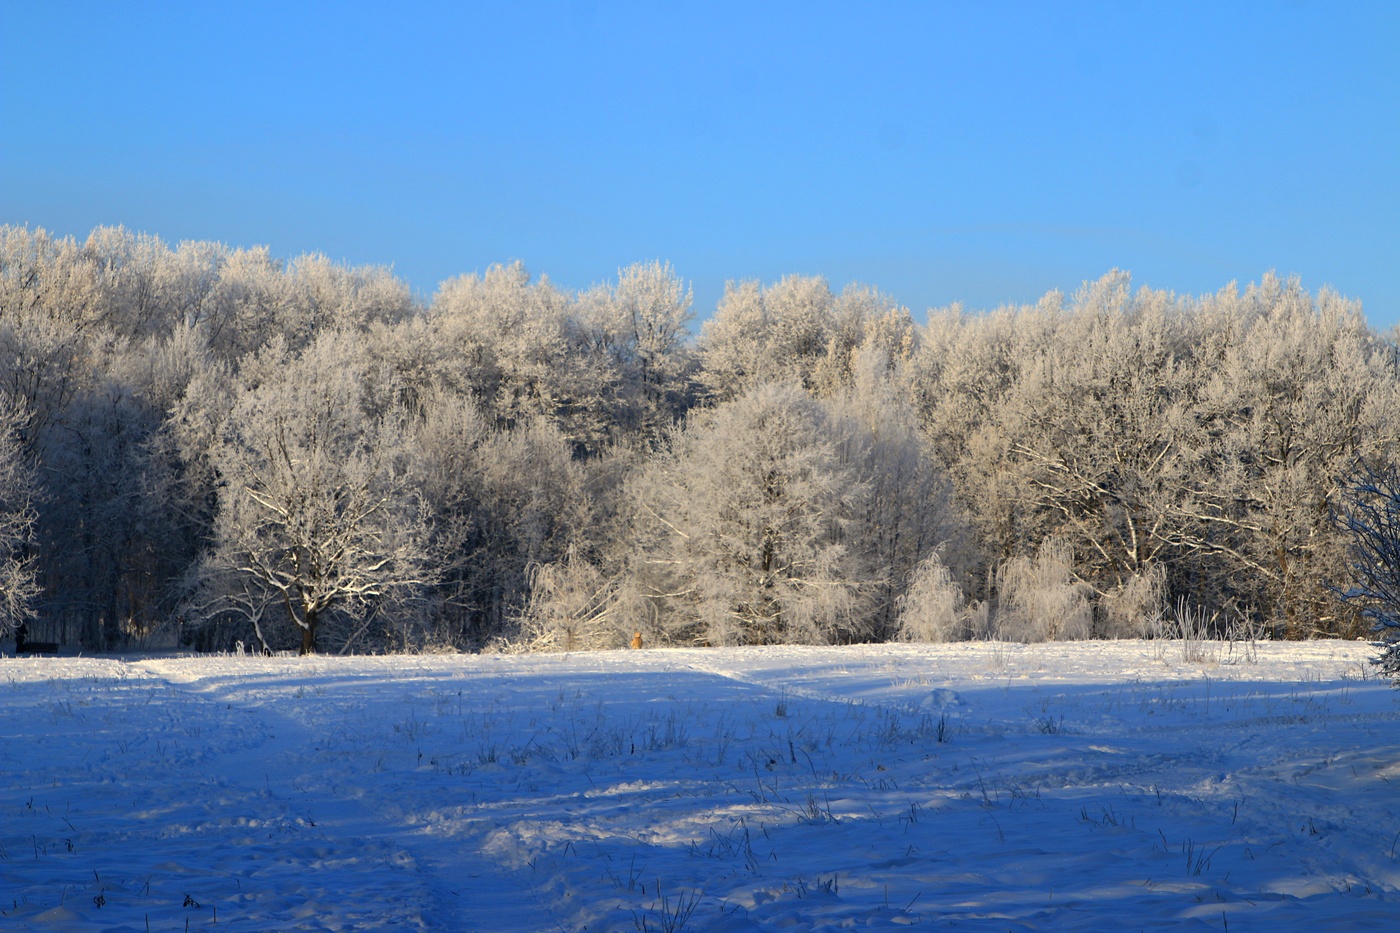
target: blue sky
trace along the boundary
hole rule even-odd
[[[445,278],[514,259],[572,289],[614,278],[620,265],[664,258],[695,286],[697,313],[709,314],[728,280],[813,274],[876,285],[916,312],[958,301],[973,309],[1027,301],[1125,267],[1138,283],[1197,295],[1274,270],[1361,300],[1373,325],[1400,321],[1400,2],[723,3],[99,2],[0,0],[0,220],[81,236],[97,224],[119,224],[166,238],[268,245],[283,258],[315,250],[351,264],[388,264],[426,296]]]

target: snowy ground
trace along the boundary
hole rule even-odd
[[[0,929],[82,931],[431,929],[448,931],[884,929],[914,925],[973,930],[1375,930],[1400,928],[1400,693],[1372,677],[1364,643],[1259,644],[1256,652],[1205,645],[1205,657],[1187,661],[1181,643],[1118,642],[1041,645],[868,646],[835,649],[663,650],[559,656],[443,656],[354,658],[0,659]]]

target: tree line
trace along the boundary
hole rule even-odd
[[[1349,538],[1336,515],[1355,469],[1393,464],[1400,439],[1400,352],[1394,337],[1370,329],[1357,303],[1274,276],[1198,298],[1134,287],[1118,270],[1076,291],[986,313],[937,308],[923,323],[879,290],[801,276],[731,284],[697,334],[691,290],[667,263],[633,264],[607,283],[571,293],[513,263],[448,280],[425,302],[388,270],[201,242],[169,244],[119,228],[96,228],[84,242],[12,225],[0,231],[0,621],[94,650],[173,642],[208,650],[574,649],[625,646],[636,631],[650,644],[837,643],[902,639],[1130,637],[1152,635],[1181,611],[1286,637],[1355,636],[1367,629],[1362,610],[1335,596],[1349,574]]]

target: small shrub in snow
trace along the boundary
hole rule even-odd
[[[1208,618],[1204,611],[1191,606],[1185,599],[1180,599],[1177,604],[1172,615],[1165,623],[1170,636],[1180,642],[1183,661],[1194,663],[1219,662],[1221,642],[1212,638],[1217,617],[1214,613]]]
[[[1074,578],[1072,549],[1064,539],[1050,538],[1043,543],[1035,557],[1017,557],[1004,562],[998,573],[1000,603],[995,622],[995,634],[1000,637],[1030,641],[1074,640],[1087,638],[1091,635],[1093,614],[1089,587]]]
[[[968,619],[963,610],[963,593],[951,573],[935,552],[918,565],[907,592],[899,601],[899,639],[910,642],[944,642],[962,639],[968,636]]]
[[[1166,569],[1159,565],[1151,565],[1141,572],[1132,575],[1104,594],[1099,600],[1096,636],[1108,638],[1142,638],[1149,635],[1151,622],[1164,610],[1166,598]]]
[[[565,560],[534,566],[530,572],[531,595],[519,618],[520,638],[515,648],[530,651],[569,651],[620,648],[628,643],[627,619],[623,618],[628,601],[624,587],[616,581],[607,579],[595,565],[579,556],[571,546]],[[634,647],[640,646],[640,633],[636,634]]]
[[[998,638],[988,636],[986,641],[990,648],[988,663],[989,668],[998,673],[1005,673],[1008,669],[1010,660],[1008,643]]]
[[[1226,635],[1228,639],[1231,658],[1253,664],[1259,662],[1258,642],[1269,638],[1269,628],[1266,622],[1241,611],[1228,623]]]

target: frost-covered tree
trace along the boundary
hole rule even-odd
[[[1165,293],[1133,292],[1126,274],[1112,274],[1083,287],[1069,308],[1056,315],[1054,337],[1039,358],[1027,364],[1006,400],[1002,416],[1011,435],[1011,454],[1029,506],[1040,519],[1037,538],[1048,533],[1063,536],[1084,555],[1080,566],[1105,587],[1145,570],[1166,546],[1159,519],[1167,506],[1163,472],[1174,462],[1170,454],[1179,441],[1182,402],[1189,397],[1181,375],[1179,313]]]
[[[87,350],[93,339],[100,337],[105,309],[101,277],[91,255],[71,238],[55,239],[44,231],[0,225],[0,365],[0,389],[30,412],[22,440],[32,448],[87,381],[91,372]]]
[[[0,393],[0,632],[9,633],[18,625],[32,618],[38,590],[33,564],[27,554],[36,515],[33,506],[33,478],[31,465],[19,437],[29,415],[18,401]]]
[[[636,615],[631,588],[625,580],[606,577],[597,565],[583,558],[572,547],[563,559],[544,564],[534,564],[529,569],[529,597],[517,620],[519,628],[515,644],[526,650],[576,651],[626,647],[632,634],[628,627]]]
[[[1017,460],[1013,448],[1017,434],[1008,426],[1008,399],[1026,369],[1047,351],[1047,322],[1062,306],[1058,292],[1045,297],[1040,308],[1004,308],[988,314],[971,314],[958,306],[932,313],[910,364],[909,389],[923,435],[929,440],[935,458],[945,467],[975,532],[985,568],[989,571],[1000,561],[1013,557],[1022,543],[1046,534],[1031,525],[1025,503],[1026,484],[1009,466]]]
[[[411,431],[413,487],[419,492],[432,519],[432,551],[440,565],[436,586],[438,635],[447,642],[478,647],[509,633],[522,607],[530,598],[532,567],[553,565],[574,549],[583,561],[590,556],[590,506],[583,465],[574,458],[569,440],[548,420],[538,416],[514,427],[497,426],[472,400],[439,392],[426,396]]]
[[[829,643],[861,631],[878,573],[849,529],[870,494],[855,465],[840,449],[851,426],[833,417],[824,405],[794,385],[761,385],[713,410],[695,413],[632,487],[641,535],[636,567],[642,590],[655,606],[654,633],[674,641],[708,644]]]
[[[617,285],[592,288],[579,297],[575,312],[575,334],[581,342],[576,351],[612,398],[614,419],[630,433],[650,443],[691,405],[694,360],[690,351],[688,325],[692,317],[692,293],[668,263],[637,263],[620,270]]]
[[[1385,646],[1377,663],[1400,684],[1400,468],[1393,463],[1382,467],[1362,467],[1352,474],[1333,520],[1346,535],[1350,545],[1350,584],[1340,588],[1342,598],[1361,607],[1364,614],[1373,624]]]
[[[908,311],[874,288],[852,284],[835,296],[824,277],[788,276],[765,288],[756,282],[729,283],[714,315],[703,326],[699,349],[704,366],[698,378],[714,401],[733,399],[747,389],[765,383],[787,381],[804,387],[820,398],[831,398],[849,387],[854,376],[854,361],[860,351],[879,351],[891,369],[899,369],[909,362],[917,345],[917,334]]]
[[[704,368],[700,378],[716,401],[729,400],[758,385],[786,381],[813,389],[815,368],[826,355],[833,328],[835,299],[824,277],[788,276],[765,288],[757,282],[728,283],[718,308],[702,329],[701,352]]]
[[[1207,430],[1205,442],[1187,461],[1198,534],[1181,545],[1235,575],[1199,601],[1223,606],[1228,600],[1268,609],[1268,617],[1292,638],[1327,633],[1355,634],[1355,616],[1338,612],[1324,581],[1344,575],[1347,543],[1328,520],[1353,462],[1390,460],[1400,448],[1400,389],[1394,347],[1369,330],[1358,305],[1326,290],[1313,297],[1296,281],[1268,276],[1238,296],[1229,291],[1217,299],[1223,320],[1243,324],[1217,360],[1201,359],[1199,368],[1208,375],[1194,415]]]
[[[975,319],[952,311],[934,317],[915,365],[916,399],[935,447],[946,460],[993,563],[1022,555],[1026,546],[1056,535],[1070,543],[1079,557],[1078,571],[1101,593],[1112,591],[1160,564],[1178,529],[1169,518],[1181,497],[1181,450],[1198,425],[1189,412],[1197,394],[1190,354],[1189,314],[1166,293],[1132,290],[1127,274],[1113,273],[1083,287],[1068,305],[1054,292],[1036,306]]]
[[[166,304],[177,301],[179,286],[168,251],[154,237],[135,238],[118,229],[99,229],[84,243],[12,227],[0,230],[0,386],[29,413],[20,429],[20,443],[36,469],[35,522],[31,550],[33,565],[43,596],[34,607],[66,639],[76,634],[89,647],[106,648],[120,641],[133,616],[143,615],[163,582],[152,570],[162,543],[159,522],[147,521],[159,508],[140,495],[141,478],[150,456],[144,445],[161,420],[141,389],[142,355],[165,325]]]
[[[276,511],[250,495],[278,477],[265,438],[286,434],[282,476],[306,487],[376,490],[361,516],[362,543],[401,530],[430,564],[412,605],[412,631],[473,647],[547,628],[565,633],[599,592],[618,623],[637,609],[624,595],[643,587],[683,640],[881,639],[909,630],[914,607],[943,605],[955,586],[964,599],[960,633],[999,601],[998,571],[1056,539],[1074,554],[1069,587],[1092,605],[1094,634],[1135,635],[1155,612],[1182,599],[1229,617],[1242,613],[1293,636],[1364,632],[1358,600],[1337,605],[1327,585],[1347,575],[1348,534],[1327,519],[1345,497],[1350,464],[1393,462],[1400,449],[1400,357],[1394,338],[1369,329],[1357,303],[1274,276],[1197,298],[1137,288],[1120,270],[1031,306],[971,315],[954,306],[916,328],[907,311],[874,289],[850,285],[838,294],[819,276],[731,285],[694,347],[687,338],[691,291],[665,262],[626,266],[614,281],[573,295],[513,264],[446,281],[427,309],[387,269],[343,267],[315,254],[282,261],[266,249],[162,241],[118,228],[97,228],[84,240],[0,226],[0,389],[26,412],[13,437],[33,473],[25,555],[39,588],[32,608],[49,627],[96,649],[155,632],[173,613],[191,557],[234,539],[227,523]],[[710,521],[710,545],[752,519],[785,548],[760,587],[673,529]],[[322,635],[351,636],[353,620],[384,620],[389,595],[314,611]],[[308,420],[307,394],[344,376],[354,383],[323,433]],[[752,495],[754,456],[791,474],[780,486],[791,514]],[[762,417],[782,428],[770,439],[753,426],[778,382],[797,393]],[[282,631],[270,627],[269,643],[293,643],[303,632],[280,605]],[[674,428],[702,397],[712,407]]]
[[[408,467],[399,453],[406,430],[398,417],[367,418],[361,407],[362,378],[355,365],[354,345],[343,335],[323,335],[300,356],[290,356],[282,346],[270,348],[252,370],[272,377],[247,387],[240,395],[221,433],[213,458],[220,484],[212,547],[198,568],[198,591],[187,607],[193,620],[209,625],[231,618],[246,627],[265,651],[295,643],[302,654],[315,652],[322,629],[332,623],[338,647],[346,647],[389,607],[400,625],[413,619],[406,606],[433,581],[434,567],[429,558],[427,521],[416,492],[405,483]]]
[[[883,376],[894,381],[902,402],[907,403],[909,392],[908,379],[912,374],[910,364],[918,345],[918,334],[908,310],[875,288],[853,284],[844,288],[834,301],[824,354],[812,367],[810,379],[814,393],[823,398],[833,398],[850,389],[860,376],[859,367],[863,359],[868,367],[877,358],[883,370]]]
[[[572,544],[587,556],[589,510],[582,464],[573,457],[569,440],[549,420],[537,417],[512,429],[496,429],[472,452],[476,471],[473,479],[478,507],[474,529],[477,557],[472,561],[474,604],[485,627],[495,634],[505,631],[528,593],[531,566],[559,561],[568,554]]]
[[[517,263],[491,266],[483,275],[464,275],[443,283],[433,300],[429,314],[438,346],[445,352],[439,377],[453,393],[474,396],[487,412],[507,425],[538,415],[560,417],[574,400],[574,370],[569,361],[569,297],[544,277],[533,281],[522,263]]]
[[[1341,566],[1342,540],[1325,520],[1348,464],[1358,457],[1385,456],[1400,445],[1400,410],[1394,348],[1367,328],[1355,305],[1327,292],[1311,297],[1297,284],[1268,276],[1242,293],[1232,287],[1202,299],[1187,299],[1132,287],[1127,273],[1115,272],[1085,286],[1068,302],[1053,292],[1036,306],[971,316],[957,309],[932,315],[913,362],[914,401],[925,429],[976,527],[988,566],[1016,557],[1050,537],[1064,538],[1075,552],[1077,573],[1105,603],[1099,621],[1119,632],[1133,629],[1121,617],[1129,590],[1154,606],[1180,599],[1251,614],[1293,635],[1351,631],[1353,621],[1335,611],[1324,583]]]
[[[367,330],[373,323],[400,321],[416,310],[407,286],[386,268],[371,266],[349,268],[330,262],[324,255],[312,254],[284,262],[272,256],[266,247],[225,251],[214,256],[214,278],[190,315],[205,324],[211,348],[220,359],[234,363],[268,343],[275,335],[296,352],[310,343],[319,332],[329,329]]]
[[[903,391],[903,374],[898,361],[892,366],[884,343],[864,340],[850,355],[842,381],[846,383],[825,406],[844,427],[841,454],[867,492],[860,510],[851,516],[850,539],[872,565],[879,568],[863,637],[882,640],[892,637],[901,625],[899,603],[928,555],[935,551],[960,584],[974,562],[971,537],[951,484],[918,430],[915,417]]]

